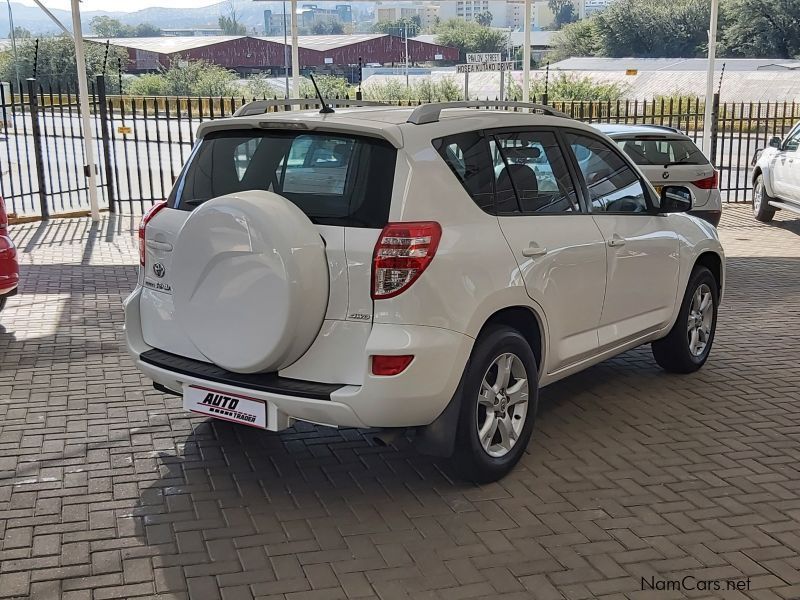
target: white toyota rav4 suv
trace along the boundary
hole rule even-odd
[[[711,350],[724,278],[724,256],[714,226],[684,213],[691,208],[691,192],[679,186],[664,186],[660,198],[628,157],[602,133],[545,107],[506,103],[517,110],[475,110],[472,103],[427,104],[416,108],[360,107],[324,114],[313,111],[264,114],[264,106],[256,102],[241,109],[239,116],[203,123],[198,140],[167,202],[156,205],[143,219],[140,230],[141,264],[137,288],[125,302],[127,344],[137,363],[161,391],[182,394],[185,410],[277,432],[297,420],[342,427],[379,428],[388,436],[413,429],[419,451],[452,458],[465,476],[478,481],[497,480],[511,469],[526,448],[534,422],[539,388],[636,346],[651,342],[656,361],[668,371],[689,373],[703,366]]]

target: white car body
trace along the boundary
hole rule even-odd
[[[562,117],[502,111],[444,110],[438,120],[423,124],[408,123],[411,108],[352,108],[325,115],[310,111],[219,119],[200,125],[198,139],[213,132],[301,127],[313,132],[329,132],[385,139],[397,152],[388,222],[438,222],[441,226],[441,239],[433,259],[419,278],[397,296],[371,299],[372,257],[380,228],[315,226],[324,241],[330,279],[307,294],[325,297],[324,317],[310,346],[269,377],[292,382],[294,391],[247,384],[261,376],[249,374],[230,379],[193,341],[205,339],[188,331],[175,306],[179,286],[168,274],[161,284],[153,276],[153,268],[170,273],[172,249],[193,212],[164,207],[147,223],[145,259],[136,289],[125,302],[126,340],[139,368],[162,389],[181,394],[190,385],[254,400],[266,406],[266,430],[281,430],[297,419],[330,426],[396,428],[429,426],[441,416],[454,396],[478,336],[494,318],[518,323],[528,334],[539,364],[539,386],[547,385],[632,348],[664,337],[674,325],[691,272],[698,263],[713,269],[722,294],[724,255],[714,226],[685,213],[582,213],[499,216],[489,214],[473,202],[431,141],[468,131],[489,131],[501,128],[568,130],[606,141],[594,128]],[[376,355],[414,355],[403,372],[390,376],[372,374],[369,360]],[[246,330],[228,332],[208,322],[209,330],[223,348],[242,345]],[[224,293],[243,313],[254,309],[258,296],[242,298],[229,286]],[[146,359],[151,351],[162,352],[163,363]],[[225,300],[215,295],[216,310],[225,311]],[[245,192],[237,202],[249,202],[255,192]],[[647,194],[656,199],[653,189],[643,182]],[[191,251],[201,262],[203,248]]]
[[[669,127],[654,125],[594,124],[595,128],[607,135],[622,147],[657,190],[663,185],[681,185],[691,190],[694,200],[691,213],[704,219],[717,226],[721,217],[722,203],[719,187],[718,174],[710,162],[689,137],[679,131]],[[640,144],[647,150],[661,150],[656,157],[643,152]],[[653,148],[657,143],[661,148]],[[680,155],[676,156],[676,150]]]
[[[753,183],[757,185],[754,191],[754,204],[764,203],[764,209],[770,218],[776,209],[800,214],[800,123],[797,123],[783,139],[773,138],[770,147],[766,148],[758,155],[753,173]],[[759,191],[757,182],[760,176],[763,186],[763,190]],[[766,197],[760,198],[761,192]]]

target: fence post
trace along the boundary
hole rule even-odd
[[[720,95],[718,91],[713,96],[711,119],[711,134],[709,154],[710,154],[709,159],[712,165],[716,167],[717,163],[716,156],[717,152],[719,116]]]
[[[116,203],[114,183],[114,176],[111,158],[111,143],[109,130],[107,104],[106,85],[105,76],[101,74],[96,76],[96,86],[98,97],[100,122],[101,126],[102,148],[107,190],[107,195],[109,203],[109,210],[112,214],[116,212]]]
[[[36,79],[32,78],[26,79],[27,85],[29,109],[31,118],[31,131],[33,140],[36,174],[38,185],[41,216],[43,220],[49,218],[49,209],[47,201],[47,193],[45,177],[45,169],[43,157],[42,135],[38,116],[39,114],[38,97],[36,89]]]

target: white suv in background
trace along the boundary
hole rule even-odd
[[[708,159],[688,136],[671,127],[651,125],[595,124],[596,128],[610,137],[630,156],[658,192],[665,185],[675,185],[684,186],[691,190],[694,198],[693,209],[689,212],[717,226],[721,218],[722,204],[719,188],[719,175]]]
[[[797,123],[783,140],[777,136],[771,139],[768,147],[755,157],[755,168],[753,174],[753,207],[755,218],[763,222],[771,222],[776,210],[786,210],[800,215],[800,123]]]
[[[542,106],[504,103],[520,111],[470,109],[477,103],[434,104],[411,108],[378,107],[341,109],[330,115],[314,111],[262,114],[269,103],[252,103],[237,117],[206,122],[198,130],[198,141],[167,202],[156,205],[141,221],[140,280],[125,304],[127,344],[138,365],[161,390],[182,395],[185,410],[277,432],[300,420],[324,425],[382,429],[387,436],[411,430],[421,452],[453,457],[464,476],[482,482],[502,477],[524,453],[534,424],[539,388],[636,346],[651,342],[656,362],[669,371],[687,373],[702,367],[710,354],[724,278],[724,255],[713,225],[686,215],[692,197],[687,188],[664,186],[660,198],[628,157],[603,134]]]

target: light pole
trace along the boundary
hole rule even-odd
[[[19,63],[16,44],[15,33],[15,29],[12,10],[10,3],[10,0],[7,0],[8,11],[11,43],[12,47],[12,52],[14,57],[15,71],[18,89],[21,97],[22,95],[21,81],[19,73]],[[12,104],[13,102],[13,91],[12,93]]]
[[[711,7],[710,24],[708,34],[708,58],[703,132],[702,145],[703,151],[708,155],[711,150],[711,140],[713,113],[713,89],[715,69],[716,40],[717,38],[718,18],[719,0],[711,0]],[[713,165],[715,161],[715,157],[707,156]]]
[[[404,50],[405,58],[405,68],[406,84],[407,90],[409,87],[409,63],[408,40],[408,26],[406,23],[404,26],[404,42],[405,46]]]
[[[284,61],[285,83],[285,88],[286,98],[289,98],[289,73],[288,66],[289,62],[288,53],[289,51],[287,41],[287,32],[286,9],[286,2],[287,1],[283,0],[283,22],[284,44]]]
[[[300,65],[299,59],[298,36],[297,9],[297,0],[291,0],[291,27],[292,49],[292,98],[299,98],[300,92],[299,93],[300,81],[299,77]]]
[[[92,221],[99,222],[99,210],[97,194],[97,186],[94,151],[94,141],[90,118],[88,94],[88,84],[85,60],[85,52],[80,13],[79,0],[71,0],[73,30],[79,93],[79,100],[83,131],[84,150],[87,163],[84,168],[85,175],[88,179],[88,191]]]
[[[523,102],[529,102],[530,98],[530,69],[531,47],[531,0],[525,0],[524,11],[523,68],[523,79],[522,90]]]

